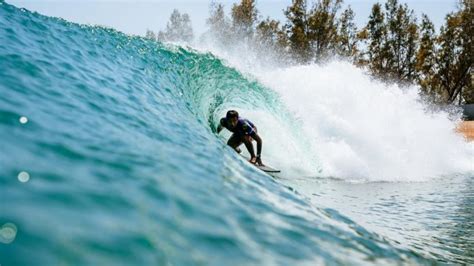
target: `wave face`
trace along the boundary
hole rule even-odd
[[[309,155],[299,168],[338,176],[336,166],[342,160],[329,150],[335,141],[322,148],[319,158],[312,153],[317,144],[309,136],[312,121],[320,122],[324,113],[305,116],[304,122],[294,121],[299,111],[277,84],[262,76],[257,81],[226,65],[212,54],[164,45],[99,27],[83,26],[37,14],[0,2],[0,163],[1,198],[0,223],[0,265],[58,264],[115,265],[149,264],[156,265],[221,265],[365,264],[396,264],[401,263],[430,264],[434,261],[404,247],[398,247],[331,208],[316,207],[301,194],[260,172],[238,157],[212,129],[228,108],[237,108],[254,119],[260,128],[273,128],[262,132],[268,148],[268,161],[299,174],[288,165],[281,150],[296,151],[306,148]],[[340,164],[341,178],[352,171],[362,175],[366,172]],[[341,122],[337,136],[356,131]],[[272,133],[287,141],[280,146],[271,138]],[[338,128],[326,126],[327,135]],[[327,125],[338,124],[333,115]],[[323,151],[329,151],[329,159],[322,159]],[[385,177],[386,170],[372,171]],[[312,106],[308,103],[303,103],[301,111]],[[305,93],[302,88],[295,91],[297,96]],[[281,73],[277,80],[292,73]],[[353,139],[362,138],[358,133]]]

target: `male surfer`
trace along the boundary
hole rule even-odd
[[[217,129],[218,134],[224,127],[233,133],[226,144],[230,146],[234,149],[239,153],[241,152],[239,147],[243,142],[251,156],[250,163],[259,165],[263,166],[261,158],[262,144],[262,140],[257,133],[257,129],[252,122],[248,120],[243,118],[239,118],[238,112],[234,110],[229,110],[226,115],[226,117],[222,118],[219,125]],[[252,140],[256,140],[257,144],[257,155],[255,156]]]

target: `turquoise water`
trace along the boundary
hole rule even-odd
[[[275,179],[250,166],[225,145],[225,139],[216,135],[213,130],[217,121],[230,105],[245,109],[254,106],[282,117],[291,117],[276,93],[229,67],[212,55],[181,48],[166,46],[137,37],[131,37],[110,29],[79,25],[37,14],[0,2],[0,235],[0,265],[140,265],[236,265],[393,264],[474,263],[473,226],[473,180],[465,175],[448,177],[438,183],[418,183],[414,186],[425,192],[421,195],[407,193],[407,184],[376,183],[354,184],[339,180],[282,176]],[[378,191],[392,188],[393,201],[378,196],[370,197],[362,191]],[[412,201],[423,202],[421,209],[412,209]],[[410,234],[413,227],[426,231]],[[453,183],[444,193],[440,188]],[[344,203],[344,196],[354,196]],[[432,239],[442,239],[434,245]],[[404,223],[407,217],[415,220]]]

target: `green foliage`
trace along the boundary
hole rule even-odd
[[[193,32],[192,25],[189,15],[185,13],[181,14],[177,9],[174,9],[167,24],[166,29],[163,33],[161,30],[158,34],[157,39],[161,41],[170,41],[175,42],[177,41],[190,42],[193,40],[194,36]]]
[[[473,72],[474,56],[474,3],[470,0],[464,0],[460,2],[461,8],[459,16],[461,17],[461,21],[460,25],[461,29],[462,50],[460,56],[460,73],[465,73],[464,75],[460,75],[461,79],[459,92],[460,96],[459,99],[465,103],[470,104],[474,103],[474,85],[473,80],[474,74]]]
[[[311,11],[308,17],[308,37],[313,56],[316,62],[323,60],[334,54],[335,48],[338,41],[337,28],[337,20],[336,15],[341,6],[342,0],[319,0]]]
[[[222,44],[228,44],[232,36],[230,23],[229,20],[225,14],[224,10],[224,6],[221,4],[216,2],[212,2],[210,6],[210,16],[206,22],[209,27],[209,31],[217,41],[218,41]]]
[[[373,5],[368,22],[365,27],[358,31],[354,21],[355,14],[350,6],[340,13],[343,0],[316,0],[309,11],[306,0],[293,0],[284,12],[287,21],[283,24],[270,18],[259,21],[255,0],[243,0],[232,6],[231,19],[226,16],[223,5],[215,2],[211,4],[210,16],[207,21],[210,33],[225,46],[232,46],[244,41],[248,44],[255,44],[260,51],[272,51],[280,57],[289,57],[292,63],[302,63],[321,62],[335,55],[350,58],[356,65],[365,67],[376,77],[384,80],[410,84],[417,82],[425,95],[431,96],[438,103],[474,103],[474,89],[472,81],[474,18],[472,0],[459,0],[459,10],[446,16],[446,24],[441,27],[440,33],[437,37],[434,26],[427,16],[423,15],[419,26],[413,11],[405,4],[401,4],[396,0],[386,0],[384,5],[377,3]],[[189,21],[189,16],[180,15],[175,9],[165,32],[158,35],[159,39],[175,39],[181,36],[187,36],[184,29]],[[153,39],[153,32],[147,32],[147,37]]]
[[[145,38],[153,40],[157,40],[156,34],[152,31],[148,29],[147,30],[145,36]]]
[[[355,58],[358,52],[357,43],[358,45],[357,31],[357,27],[355,26],[354,19],[355,14],[349,5],[346,10],[344,10],[339,20],[338,27],[337,41],[337,45],[336,49],[338,54],[344,56],[344,57]]]
[[[368,22],[364,30],[359,34],[359,38],[366,44],[366,50],[361,53],[363,59],[358,61],[368,65],[374,75],[385,79],[407,83],[414,81],[417,75],[416,67],[417,61],[416,61],[419,42],[419,32],[413,10],[408,9],[408,6],[399,4],[397,0],[388,0],[385,6],[385,12],[382,11],[382,6],[378,3],[373,5],[371,14]]]
[[[372,72],[376,75],[382,75],[386,73],[387,63],[387,53],[388,55],[387,47],[385,44],[387,33],[387,29],[383,12],[382,11],[381,4],[377,3],[373,5],[372,9],[366,29],[367,33],[366,35],[367,49],[364,53],[367,57],[365,61],[367,62]]]
[[[287,19],[287,23],[285,27],[288,37],[289,43],[289,47],[291,52],[294,56],[295,60],[299,62],[304,63],[308,62],[311,54],[308,33],[307,8],[305,0],[293,0],[292,5],[287,8],[285,12],[285,15]]]
[[[407,5],[398,4],[398,0],[388,0],[385,5],[386,11],[386,18],[387,32],[384,52],[386,52],[386,57],[387,63],[385,71],[392,79],[409,82],[413,81],[415,74],[416,55],[418,35],[418,28],[413,10],[409,10]]]
[[[437,43],[440,47],[437,58],[437,72],[434,76],[432,86],[439,92],[441,101],[448,103],[472,103],[474,91],[472,80],[473,75],[472,71],[473,61],[473,17],[473,4],[469,1],[461,1],[461,10],[446,16],[446,24],[442,27]]]
[[[433,83],[433,78],[435,74],[436,68],[436,49],[435,45],[436,39],[435,31],[433,23],[430,20],[427,15],[423,14],[422,17],[422,21],[420,27],[420,31],[421,37],[419,43],[419,48],[417,52],[416,58],[416,62],[417,80],[424,93],[431,96],[435,96],[436,92],[431,84]]]
[[[306,0],[293,0],[291,5],[286,9],[285,14],[287,21],[285,28],[290,50],[297,62],[304,63],[312,61],[319,62],[328,58],[336,52],[339,41],[337,19],[336,15],[341,6],[342,0],[320,0],[314,4],[313,8],[308,13]],[[348,30],[352,30],[352,28],[345,28]]]
[[[261,51],[273,51],[279,57],[280,61],[286,61],[288,58],[287,48],[289,44],[289,41],[283,27],[280,26],[280,22],[269,18],[259,23],[256,29],[256,41]]]
[[[258,12],[255,6],[255,0],[241,0],[240,4],[234,4],[232,8],[232,26],[235,33],[240,37],[244,38],[249,39],[253,37],[254,28],[256,24],[257,20],[257,16]]]
[[[288,44],[288,40],[284,31],[280,26],[280,22],[269,18],[265,20],[260,22],[257,27],[257,38],[264,48],[265,47],[272,49],[284,49]]]

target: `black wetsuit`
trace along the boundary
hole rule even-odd
[[[227,143],[230,146],[240,153],[240,149],[237,147],[244,143],[252,158],[256,157],[255,156],[252,140],[253,139],[257,141],[257,151],[256,162],[260,165],[264,165],[261,161],[260,156],[262,149],[262,142],[261,138],[257,135],[257,129],[253,123],[246,119],[238,118],[236,126],[232,128],[230,121],[223,117],[220,121],[220,127],[224,127],[233,133],[229,139]],[[252,138],[246,138],[250,136]],[[220,129],[217,130],[220,131]]]
[[[238,135],[242,137],[245,136],[251,136],[256,133],[256,128],[253,123],[246,119],[240,118],[239,118],[236,126],[232,127],[230,123],[226,118],[222,118],[220,121],[220,125],[224,127],[230,131],[234,133],[234,135]]]

